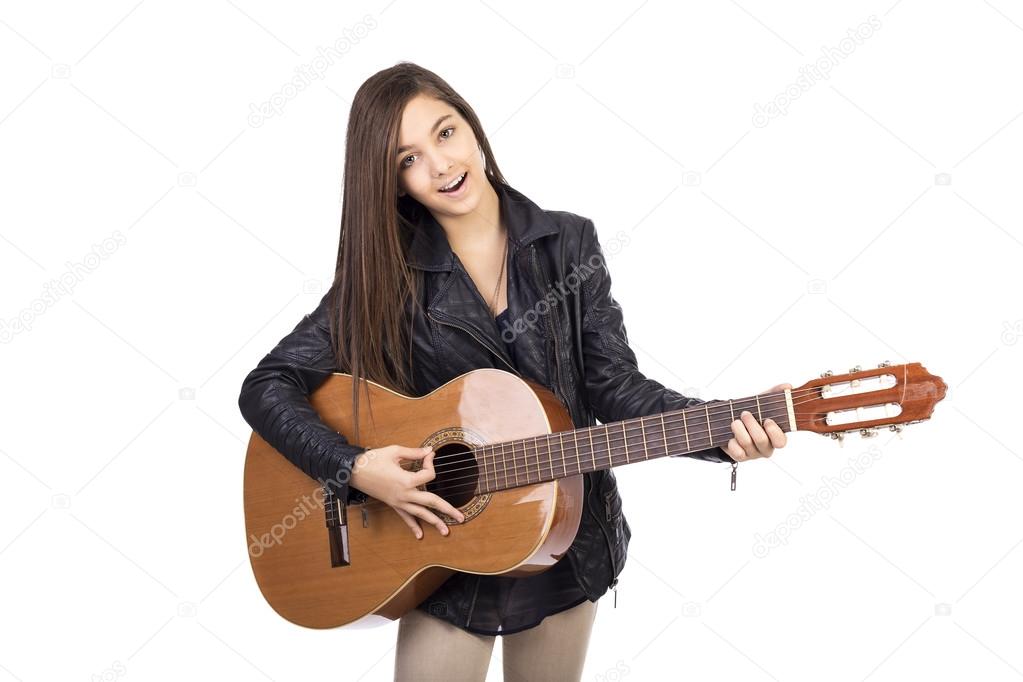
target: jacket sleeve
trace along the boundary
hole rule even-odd
[[[602,424],[704,404],[703,400],[687,397],[645,376],[639,371],[635,354],[629,345],[621,307],[611,294],[611,278],[592,220],[586,219],[582,231],[579,266],[585,273],[582,283],[583,328],[582,332],[587,400]],[[721,448],[713,448],[680,455],[713,462],[734,462]]]
[[[330,481],[339,498],[351,502],[354,497],[365,499],[363,494],[348,485],[354,460],[366,449],[349,443],[345,437],[325,424],[310,404],[308,396],[336,370],[328,320],[328,292],[313,312],[304,316],[297,326],[272,349],[244,379],[238,401],[242,415],[255,432],[275,449],[309,476],[322,482]]]

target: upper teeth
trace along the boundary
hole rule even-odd
[[[441,189],[445,190],[450,189],[456,185],[461,181],[465,174],[466,173],[462,173],[461,175],[456,178],[449,184],[441,188]]]

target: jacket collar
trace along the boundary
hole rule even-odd
[[[490,180],[498,196],[500,213],[507,228],[510,241],[515,250],[541,237],[559,232],[559,227],[547,213],[521,193],[506,184]],[[435,271],[450,271],[454,269],[454,255],[443,228],[430,212],[420,207],[407,258],[408,265],[419,269]]]

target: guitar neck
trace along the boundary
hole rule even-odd
[[[564,431],[518,440],[489,444],[476,448],[479,476],[478,489],[480,493],[494,492],[668,456],[680,456],[725,445],[733,435],[730,424],[744,411],[750,411],[761,423],[770,417],[784,431],[792,431],[792,403],[786,392],[757,395],[737,400],[714,401],[683,409],[579,429]]]

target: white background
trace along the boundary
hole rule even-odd
[[[682,459],[628,467],[618,475],[634,537],[614,610],[609,596],[600,602],[584,679],[800,680],[1017,679],[1023,676],[1021,458],[1016,432],[1023,323],[1020,293],[1023,9],[1011,2],[719,3],[389,3],[129,2],[4,5],[0,15],[0,218],[2,422],[0,439],[0,679],[391,679],[396,623],[382,629],[311,631],[286,623],[263,602],[248,567],[241,504],[241,468],[249,432],[236,406],[242,378],[317,302],[330,281],[337,247],[344,135],[351,96],[366,77],[405,58],[436,71],[475,106],[510,184],[544,207],[592,217],[604,242],[626,234],[629,243],[609,259],[641,370],[672,387],[705,398],[737,397],[861,364],[921,362],[950,386],[931,421],[844,445],[802,432],[772,458],[740,465],[737,491],[728,491],[729,465]],[[250,107],[279,96],[296,73],[346,34],[357,38],[308,88],[284,98],[278,113],[253,126]],[[833,61],[829,78],[798,87],[800,70],[853,45]],[[756,110],[792,86],[785,114],[754,121]],[[784,528],[787,542],[762,553],[757,541]],[[53,302],[41,301],[49,281],[74,283]],[[869,39],[841,41],[874,16]],[[490,679],[501,679],[498,645]],[[20,316],[31,329],[11,331]]]

